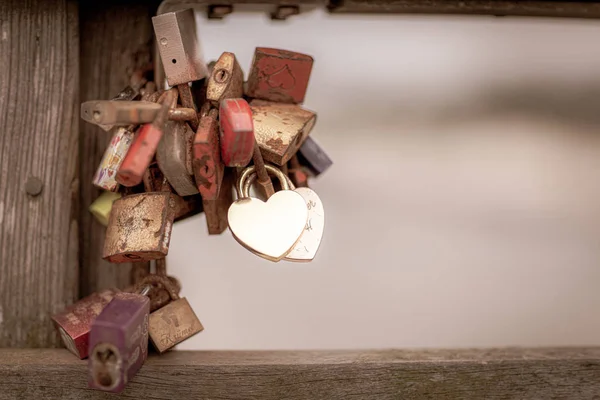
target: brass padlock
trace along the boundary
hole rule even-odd
[[[276,103],[259,100],[254,100],[249,104],[252,111],[255,138],[260,148],[264,160],[282,166],[295,154],[308,136],[316,121],[316,114],[297,105],[291,104]]]
[[[126,196],[114,202],[107,229],[103,253],[103,258],[112,263],[134,262],[151,260],[165,257],[168,253],[172,227],[176,211],[176,202],[171,193],[167,192],[150,192]]]
[[[188,172],[186,164],[188,149],[192,148],[193,132],[186,122],[180,122],[168,121],[165,126],[165,131],[158,146],[156,153],[156,160],[160,169],[178,195],[183,196],[190,196],[199,193],[192,177]]]
[[[206,93],[206,99],[212,102],[213,106],[218,107],[222,99],[233,98],[241,98],[243,95],[243,73],[239,64],[234,54],[229,52],[224,52],[215,64],[207,84]]]
[[[186,298],[179,298],[172,283],[166,277],[154,276],[153,278],[162,282],[163,287],[168,291],[172,301],[165,306],[150,314],[148,332],[150,340],[158,352],[162,353],[170,349],[179,343],[202,331],[204,328],[188,302]]]

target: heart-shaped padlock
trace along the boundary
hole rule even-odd
[[[301,237],[285,257],[284,260],[288,261],[303,262],[308,262],[313,260],[319,248],[324,228],[324,210],[322,202],[316,192],[309,188],[305,187],[301,187],[295,188],[288,176],[286,178],[289,188],[302,196],[305,202],[308,212],[308,219]],[[249,193],[250,187],[257,176],[255,173],[246,179],[244,186],[244,193]],[[275,168],[270,165],[264,165],[268,172],[274,173]]]
[[[266,259],[276,262],[281,260],[295,245],[304,231],[308,218],[308,211],[303,197],[297,192],[290,190],[288,182],[284,174],[276,168],[269,166],[268,171],[279,179],[282,190],[274,194],[265,202],[257,198],[250,197],[248,191],[245,190],[245,182],[255,170],[254,165],[244,170],[240,176],[237,187],[239,197],[230,207],[228,211],[228,219],[229,227],[235,239],[242,245],[252,252]]]

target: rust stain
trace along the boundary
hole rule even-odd
[[[266,145],[275,151],[275,152],[280,153],[284,152],[286,150],[286,146],[284,144],[282,139],[280,138],[275,138],[268,140],[266,143]]]

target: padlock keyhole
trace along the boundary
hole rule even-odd
[[[176,59],[172,59],[172,63],[175,64],[176,64],[177,60]]]
[[[221,69],[217,71],[215,75],[215,80],[219,83],[224,83],[228,78],[228,73],[225,69]]]

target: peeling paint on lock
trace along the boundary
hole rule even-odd
[[[316,114],[297,105],[277,103],[260,100],[254,100],[249,104],[252,112],[255,137],[265,161],[271,162],[281,166],[285,165],[297,151],[309,135],[316,122]]]

